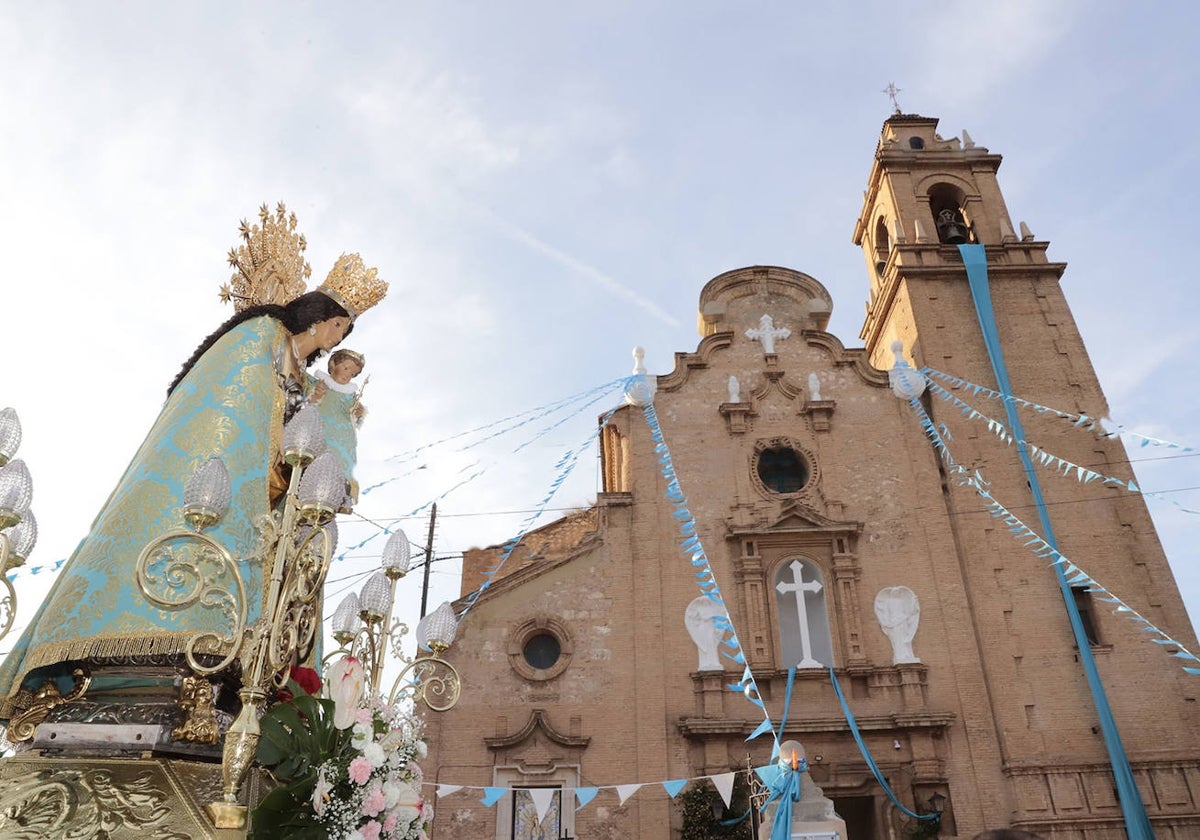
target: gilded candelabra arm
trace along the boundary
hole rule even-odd
[[[403,637],[409,633],[410,629],[406,623],[395,620],[392,625],[389,636],[393,657],[407,664],[411,663],[412,658],[407,656],[402,650]]]
[[[198,674],[213,674],[226,668],[238,657],[247,621],[247,605],[243,580],[235,560],[228,550],[206,534],[184,529],[175,529],[148,543],[137,558],[136,581],[143,596],[152,603],[168,609],[185,609],[196,605],[221,611],[231,626],[225,636],[215,632],[199,633],[188,641],[185,651],[189,666]],[[206,642],[207,653],[225,650],[225,655],[216,665],[205,666],[196,659],[197,645]]]
[[[271,617],[270,638],[268,643],[269,669],[277,687],[286,683],[289,666],[306,655],[310,651],[319,628],[319,613],[322,589],[333,550],[333,541],[326,528],[314,526],[303,530],[300,537],[283,536],[282,541],[288,544],[279,591],[279,600]]]
[[[0,580],[3,584],[5,591],[0,600],[0,639],[4,638],[11,631],[14,621],[17,608],[17,598],[15,590],[7,575],[10,565],[14,567],[18,565],[17,558],[12,555],[11,544],[7,535],[0,532]]]
[[[389,697],[390,705],[410,697],[414,703],[423,702],[433,711],[443,712],[455,707],[461,692],[461,679],[456,669],[440,656],[446,648],[440,645],[433,648],[432,655],[418,657],[401,672],[393,684]]]

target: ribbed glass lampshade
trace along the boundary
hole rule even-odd
[[[22,432],[19,419],[15,409],[6,406],[0,413],[0,467],[14,456],[21,442]]]
[[[364,585],[359,598],[360,616],[366,621],[381,621],[387,614],[392,604],[392,586],[388,578],[382,572],[375,572]]]
[[[349,641],[357,634],[360,619],[359,617],[360,607],[358,595],[352,592],[341,601],[341,602],[334,612],[332,618],[332,635],[340,644]]]
[[[20,522],[11,528],[7,533],[10,543],[10,566],[19,565],[27,559],[36,543],[38,535],[36,519],[31,511],[27,511],[22,517]]]
[[[410,564],[410,544],[403,530],[396,530],[389,537],[383,549],[382,556],[383,571],[388,577],[397,579],[403,577],[408,571]]]
[[[218,457],[212,457],[203,462],[186,482],[184,489],[184,517],[196,527],[205,527],[219,521],[228,510],[231,496],[231,481],[223,460]]]
[[[332,451],[326,451],[314,458],[305,469],[299,485],[298,493],[302,516],[311,521],[320,522],[328,521],[341,506],[346,496],[346,485],[339,457]]]
[[[443,602],[438,608],[423,619],[417,630],[418,641],[422,646],[437,651],[440,647],[443,651],[452,644],[456,634],[458,623],[456,616],[449,602]]]
[[[306,403],[291,419],[284,427],[283,444],[284,460],[291,465],[306,464],[326,450],[324,424],[316,406]]]
[[[32,479],[24,462],[20,459],[13,459],[0,468],[0,528],[8,527],[16,523],[17,519],[28,512],[32,497]]]

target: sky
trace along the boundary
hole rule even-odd
[[[1193,262],[1200,149],[1194,92],[1200,88],[1200,8],[1185,2],[1155,4],[1153,16],[1121,2],[1012,2],[989,4],[622,2],[593,3],[5,3],[0,6],[0,232],[6,257],[0,286],[6,358],[0,402],[18,409],[41,534],[31,568],[69,556],[146,433],[182,360],[231,310],[217,300],[239,220],[281,200],[298,215],[316,281],[343,251],[357,251],[392,284],[388,299],[365,316],[347,342],[369,360],[358,478],[365,487],[384,481],[341,526],[344,555],[329,571],[328,610],[377,565],[381,538],[350,548],[396,523],[423,545],[430,499],[439,498],[430,606],[458,596],[458,552],[509,538],[546,497],[563,454],[587,440],[608,402],[578,403],[466,452],[446,443],[407,461],[395,456],[563,399],[629,373],[637,344],[651,373],[670,373],[675,352],[694,350],[696,299],[707,280],[734,267],[775,264],[806,272],[828,287],[835,305],[829,331],[856,347],[869,285],[863,256],[850,240],[882,123],[893,109],[882,89],[895,82],[902,110],[938,118],[943,137],[961,134],[1005,158],[998,177],[1010,212],[1069,265],[1062,284],[1117,423],[1160,438],[1200,447],[1197,387],[1188,371],[1200,352]],[[1200,516],[1200,460],[1181,450],[1131,450],[1143,489],[1169,492],[1148,502],[1191,615],[1200,618]],[[590,503],[599,487],[594,447],[546,505],[549,516]],[[19,576],[18,630],[35,610],[48,574]],[[419,580],[403,580],[398,614],[416,620]]]

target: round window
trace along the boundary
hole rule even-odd
[[[561,654],[561,647],[557,637],[548,633],[540,633],[528,639],[523,646],[523,655],[526,662],[530,667],[541,670],[547,670],[553,667],[558,661]]]
[[[534,681],[545,681],[553,679],[564,672],[571,663],[574,650],[572,638],[566,626],[557,619],[546,615],[529,619],[514,627],[508,635],[507,652],[510,665],[523,679]]]
[[[761,451],[758,456],[757,471],[762,484],[770,491],[783,494],[797,492],[803,488],[809,479],[809,469],[803,456],[792,448],[787,446],[772,446]]]

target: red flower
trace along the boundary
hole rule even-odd
[[[293,680],[308,694],[312,696],[318,695],[322,688],[322,679],[318,672],[311,668],[295,666],[291,668],[290,675]]]
[[[308,695],[313,696],[320,694],[322,686],[322,680],[320,676],[315,670],[305,667],[293,666],[289,673],[290,678]],[[280,702],[287,702],[294,698],[289,687],[285,686],[278,690],[277,696]]]

